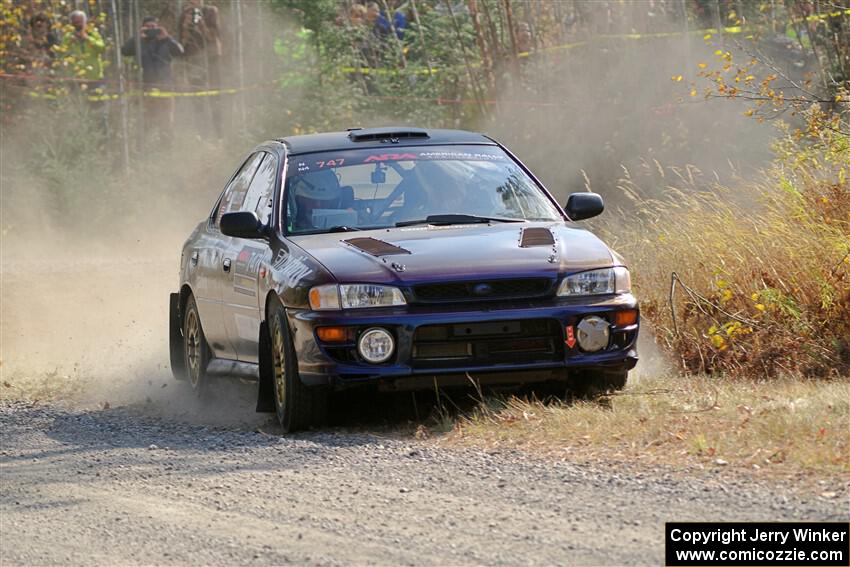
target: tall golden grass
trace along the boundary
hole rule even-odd
[[[660,340],[685,372],[716,373],[758,378],[791,375],[822,377],[850,375],[850,137],[828,127],[805,139],[785,128],[774,146],[776,160],[754,180],[741,180],[733,187],[710,183],[695,168],[664,168],[655,162],[637,176],[627,171],[619,186],[634,203],[634,209],[622,215],[617,226],[606,230],[630,262],[644,317],[652,322]],[[671,276],[675,272],[681,278],[671,299]],[[647,182],[664,186],[659,197],[659,189]]]

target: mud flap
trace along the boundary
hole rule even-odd
[[[265,413],[276,413],[274,398],[274,381],[271,352],[271,343],[267,324],[264,320],[260,326],[259,349],[259,370],[258,393],[256,412]]]
[[[180,293],[171,293],[169,297],[169,338],[170,364],[173,376],[178,380],[186,380],[187,376],[183,346],[182,321],[182,317],[180,311]]]

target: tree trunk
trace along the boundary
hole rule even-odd
[[[122,143],[121,152],[122,168],[128,180],[130,176],[129,163],[129,136],[128,103],[125,86],[125,73],[122,56],[120,49],[123,44],[120,26],[120,19],[116,0],[111,0],[111,5],[113,32],[114,36],[116,65],[118,80],[119,101],[121,121]]]
[[[511,4],[511,0],[503,0],[505,11],[507,28],[508,27],[512,51],[512,65],[516,74],[517,78],[519,78],[518,49],[518,43],[517,41],[516,32],[513,21],[513,13]]]
[[[481,53],[482,63],[489,87],[492,88],[495,86],[495,80],[493,75],[492,60],[488,52],[484,32],[481,23],[481,16],[478,10],[477,4],[477,0],[467,0],[468,8],[476,35],[476,42]]]
[[[454,27],[461,49],[465,67],[470,82],[470,86],[478,103],[482,115],[486,114],[486,110],[476,77],[472,70],[467,54],[466,46],[462,34],[461,29],[451,5],[451,0],[444,0],[446,6]]]

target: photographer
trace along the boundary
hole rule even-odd
[[[180,43],[170,36],[164,27],[159,24],[156,17],[146,16],[139,32],[140,41],[135,37],[130,38],[121,48],[121,53],[126,56],[137,55],[136,50],[137,40],[141,47],[140,57],[143,77],[144,99],[144,112],[146,121],[160,131],[160,136],[169,141],[172,133],[174,106],[174,97],[162,94],[158,91],[168,91],[172,85],[171,68],[172,58],[183,54],[184,50]]]
[[[203,0],[188,0],[178,20],[178,34],[185,51],[185,68],[187,82],[196,90],[221,89],[221,75],[220,71],[222,54],[221,30],[218,9],[213,5],[205,5]],[[198,124],[212,124],[215,135],[219,138],[223,137],[222,110],[220,97],[196,97],[193,101]]]
[[[75,10],[68,16],[74,32],[67,35],[63,39],[60,49],[64,56],[70,58],[71,66],[75,78],[84,79],[81,85],[91,90],[101,88],[104,75],[104,67],[103,54],[107,48],[104,41],[95,27],[89,24],[86,14],[79,10]]]

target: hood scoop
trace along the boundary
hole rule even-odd
[[[393,255],[412,254],[408,250],[384,241],[370,237],[361,237],[344,240],[345,243],[366,253],[377,257]]]
[[[541,246],[551,246],[555,244],[554,236],[549,229],[540,227],[524,228],[521,233],[519,245],[522,248]]]

